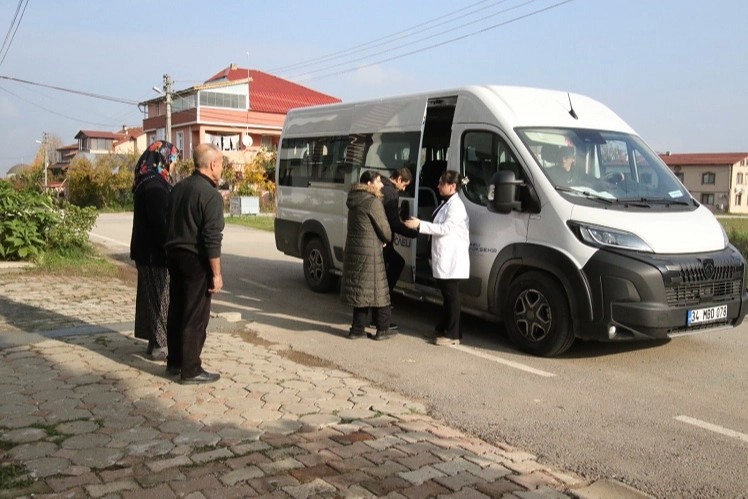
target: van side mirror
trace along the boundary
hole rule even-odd
[[[521,202],[516,200],[518,188],[524,184],[521,180],[517,180],[514,172],[510,170],[503,170],[495,173],[492,178],[488,191],[488,200],[487,207],[489,211],[499,213],[506,214],[514,210],[519,210],[521,207]]]
[[[399,216],[401,220],[406,220],[410,218],[411,216],[409,200],[402,200],[400,205],[399,212]]]

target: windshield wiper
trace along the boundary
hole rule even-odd
[[[631,203],[651,205],[663,205],[668,206],[672,205],[689,206],[692,204],[688,201],[676,200],[672,199],[656,198],[639,198],[637,199],[625,200],[621,200],[622,203]]]
[[[564,186],[555,185],[555,189],[558,191],[578,195],[582,195],[589,199],[591,199],[605,203],[611,205],[618,201],[616,198],[606,197],[590,191],[583,189],[576,189]]]

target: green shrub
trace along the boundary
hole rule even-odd
[[[47,251],[52,250],[57,251],[88,246],[88,233],[95,223],[97,213],[94,208],[82,208],[67,204],[60,206],[49,196],[38,191],[29,189],[20,190],[14,189],[7,181],[0,181],[0,260],[37,260]]]

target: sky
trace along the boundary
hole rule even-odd
[[[162,87],[164,74],[170,74],[177,91],[203,82],[232,63],[273,74],[349,102],[475,84],[505,84],[558,89],[588,95],[604,103],[623,118],[656,152],[748,152],[748,2],[742,0],[407,0],[349,1],[275,0],[270,2],[166,0],[3,0],[0,4],[0,35],[4,40],[0,54],[0,177],[14,164],[33,161],[45,132],[59,137],[63,144],[73,144],[78,130],[119,130],[123,126],[141,126],[143,117],[136,103],[158,96],[151,87]],[[51,89],[37,84],[59,87],[79,93]],[[90,93],[115,100],[93,98]]]

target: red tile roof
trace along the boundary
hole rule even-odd
[[[748,152],[736,152],[734,153],[691,153],[669,154],[660,154],[661,159],[669,166],[697,166],[702,165],[706,166],[711,165],[732,165],[748,158]]]
[[[233,64],[205,81],[205,83],[223,81],[241,80],[250,78],[250,107],[252,111],[285,114],[292,108],[341,102],[341,99],[315,91],[306,87],[258,70],[240,68]]]

